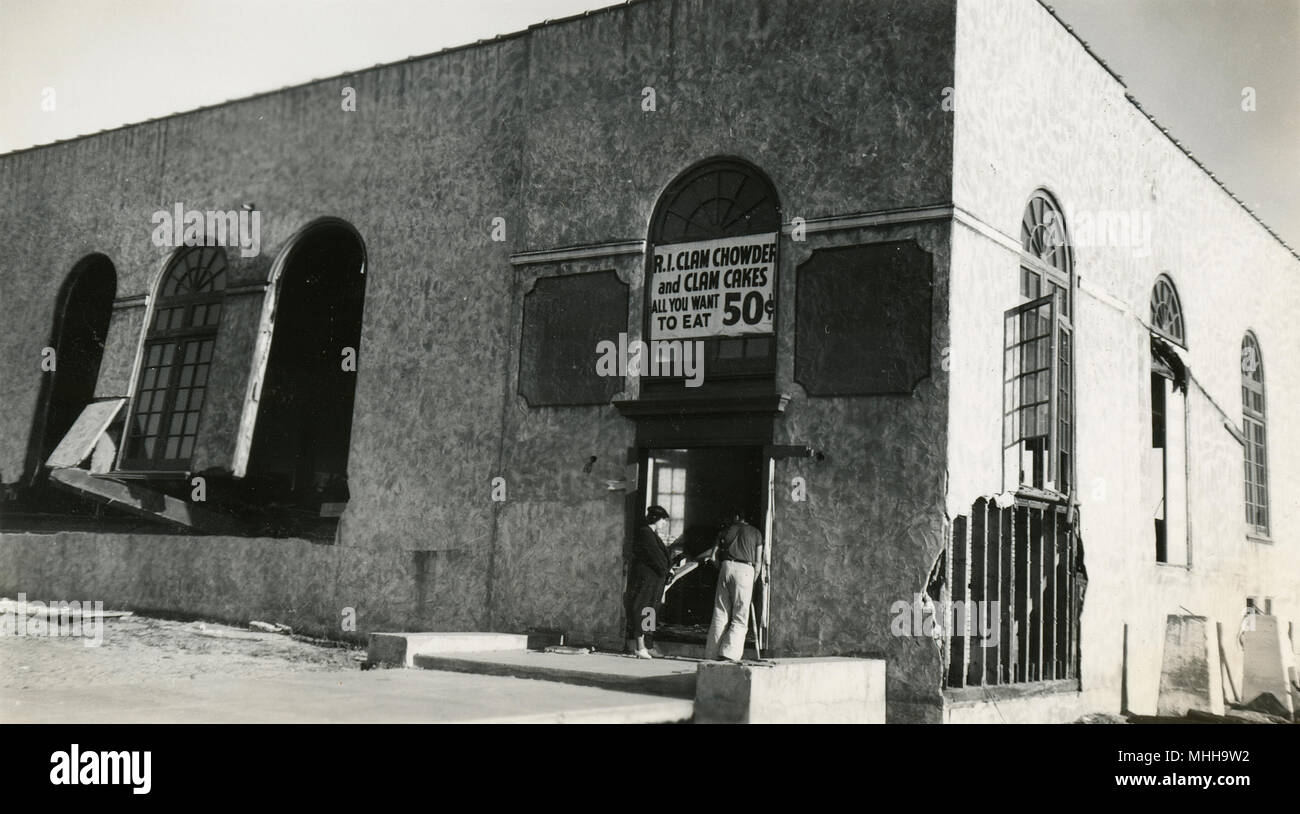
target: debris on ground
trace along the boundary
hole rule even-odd
[[[292,628],[287,625],[276,623],[271,623],[260,621],[249,621],[249,629],[271,633],[278,633],[292,635]]]
[[[574,655],[585,655],[594,652],[594,648],[590,647],[579,647],[559,645],[545,647],[543,652]]]
[[[1130,721],[1123,716],[1111,713],[1091,713],[1083,716],[1074,722],[1077,724],[1126,724]]]
[[[262,641],[265,637],[260,633],[246,632],[215,625],[209,629],[207,623],[197,622],[189,626],[189,631],[195,635],[209,638],[238,639],[257,641]]]

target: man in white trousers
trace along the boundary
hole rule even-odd
[[[753,588],[761,569],[763,542],[763,534],[744,520],[741,511],[737,510],[730,513],[731,520],[707,558],[718,561],[719,575],[716,583],[714,609],[706,642],[705,659],[712,660],[740,661],[743,655]]]

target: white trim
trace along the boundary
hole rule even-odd
[[[139,307],[147,307],[152,299],[149,293],[142,294],[119,297],[114,300],[112,306],[112,310],[122,310]]]
[[[510,263],[515,266],[567,262],[577,260],[591,259],[644,253],[646,249],[646,240],[635,240],[631,241],[619,241],[571,247],[514,253],[510,257]]]
[[[888,210],[804,219],[804,231],[809,234],[901,224],[906,224],[947,219],[953,217],[955,207],[947,205]],[[789,236],[793,231],[793,221],[787,221],[781,225],[781,234]]]
[[[224,290],[224,296],[228,297],[249,294],[259,294],[265,292],[271,284],[265,281],[257,281],[259,282],[248,283],[230,287]]]
[[[1019,241],[994,227],[959,206],[953,206],[953,219],[975,232],[989,239],[1018,256],[1021,265],[1040,273],[1053,274],[1059,278],[1065,276],[1065,271],[1046,264],[1039,258],[1025,251]]]
[[[831,216],[804,220],[804,231],[809,234],[949,219],[954,215],[954,206],[941,205],[916,208],[899,209]],[[563,262],[644,253],[647,248],[647,240],[615,241],[571,247],[521,252],[511,255],[510,262],[515,266]],[[780,234],[789,236],[794,228],[792,220],[781,223]],[[1028,259],[1037,260],[1025,254]],[[1014,244],[1018,252],[1019,246]]]

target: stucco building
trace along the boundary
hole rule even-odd
[[[1239,625],[1248,602],[1288,626],[1300,617],[1298,430],[1288,408],[1300,396],[1299,259],[1130,99],[1121,82],[1036,0],[645,0],[470,46],[0,157],[0,216],[10,247],[0,260],[1,478],[6,488],[0,591],[238,620],[267,619],[334,636],[385,630],[562,630],[571,641],[612,644],[620,638],[627,536],[648,502],[671,507],[674,534],[705,535],[724,508],[739,503],[770,540],[770,575],[758,592],[768,653],[886,658],[890,720],[1066,720],[1088,711],[1156,711],[1167,615],[1198,615],[1223,626],[1223,662],[1240,679]],[[990,613],[987,629],[945,639],[908,627],[953,599]],[[704,574],[665,605],[663,624],[688,639],[713,589]],[[650,378],[628,371],[636,341],[675,341],[682,367]],[[198,246],[175,245],[191,209],[204,221]]]

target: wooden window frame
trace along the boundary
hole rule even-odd
[[[207,391],[211,386],[211,368],[216,356],[216,339],[222,315],[228,264],[224,251],[218,247],[194,247],[175,256],[159,282],[157,298],[150,309],[135,387],[126,426],[121,469],[131,472],[187,472],[198,440]],[[175,455],[167,454],[171,441],[176,440]],[[149,453],[144,450],[151,440],[156,446]],[[143,409],[145,396],[151,398],[147,409]],[[179,429],[172,429],[178,416],[181,422]],[[181,383],[188,370],[190,382]],[[170,295],[164,294],[170,289],[181,289]],[[178,411],[179,399],[186,400]],[[195,404],[194,391],[200,391]],[[166,382],[158,386],[165,373]],[[187,358],[192,347],[193,358]]]
[[[1262,356],[1257,338],[1250,331],[1243,336],[1241,360],[1241,378],[1244,446],[1244,478],[1246,521],[1251,534],[1268,538],[1270,526],[1269,519],[1267,427],[1265,383]],[[1253,365],[1248,360],[1247,351],[1253,352]]]

